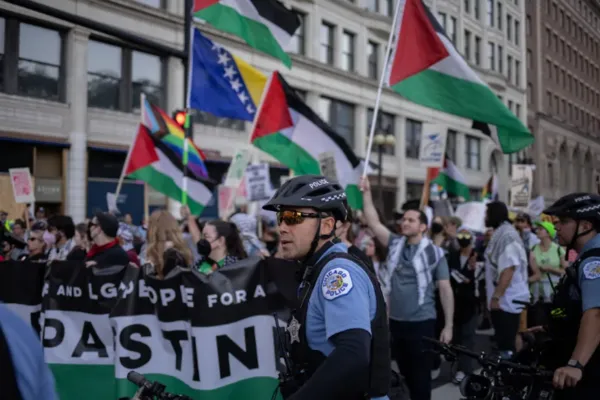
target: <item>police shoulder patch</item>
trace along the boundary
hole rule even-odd
[[[600,278],[600,261],[591,261],[593,262],[586,263],[583,267],[583,273],[585,278],[591,280],[592,280]]]
[[[321,284],[323,296],[328,300],[332,300],[338,297],[344,296],[350,292],[353,286],[352,280],[349,272],[343,268],[331,268],[325,275]]]

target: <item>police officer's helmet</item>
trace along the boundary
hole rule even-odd
[[[558,217],[566,217],[571,218],[577,221],[584,220],[597,223],[600,222],[600,196],[595,194],[585,193],[573,193],[562,197],[543,212],[545,214]]]
[[[277,211],[286,207],[309,207],[317,211],[331,213],[336,220],[345,221],[347,217],[347,207],[346,194],[340,183],[318,175],[302,175],[290,179],[283,184],[272,197],[263,207],[264,210]]]

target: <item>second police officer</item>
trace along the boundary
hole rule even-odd
[[[567,255],[572,248],[578,253],[578,258],[567,270],[556,290],[553,301],[552,310],[548,331],[552,338],[552,356],[556,363],[547,367],[557,368],[554,374],[553,384],[560,390],[555,398],[562,399],[590,400],[600,398],[600,352],[598,348],[600,341],[600,195],[577,193],[564,196],[543,212],[559,219],[556,223],[557,235],[561,245],[567,246]]]
[[[284,399],[329,399],[387,399],[391,376],[388,326],[385,303],[377,280],[361,262],[347,253],[347,247],[335,237],[336,226],[345,221],[347,216],[346,193],[338,183],[322,176],[304,175],[289,179],[262,208],[276,212],[280,231],[281,253],[282,257],[289,260],[297,260],[303,264],[303,278],[298,290],[299,308],[293,310],[286,330],[291,364],[289,374],[280,382],[280,389]]]

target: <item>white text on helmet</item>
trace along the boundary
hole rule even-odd
[[[589,195],[588,196],[584,196],[580,197],[574,199],[575,202],[586,201],[584,200],[589,200],[592,198]]]
[[[312,189],[316,188],[329,183],[327,180],[328,179],[322,179],[315,182],[309,184],[309,187]]]

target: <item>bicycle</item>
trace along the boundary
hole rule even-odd
[[[127,376],[128,380],[138,386],[139,388],[131,400],[194,400],[190,397],[185,395],[172,394],[165,391],[166,386],[156,381],[152,382],[148,380],[141,374],[134,371],[130,371]]]
[[[471,374],[463,379],[460,385],[460,391],[465,400],[552,400],[554,393],[552,382],[553,372],[505,360],[499,356],[489,355],[484,352],[475,352],[461,346],[446,344],[430,338],[423,339],[434,344],[447,359],[452,362],[456,361],[459,355],[464,355],[476,359],[482,367],[481,374]]]

